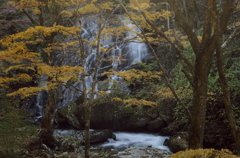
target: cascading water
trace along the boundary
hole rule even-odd
[[[106,67],[112,67],[112,69],[116,71],[120,71],[133,64],[136,62],[142,62],[142,60],[148,53],[147,45],[137,40],[133,40],[135,41],[120,44],[115,46],[115,48],[105,57],[107,58],[111,58],[112,62],[107,65],[103,63],[99,69],[103,69]],[[92,41],[94,40],[94,35],[97,33],[98,29],[98,24],[96,21],[83,19],[82,22],[84,27],[82,27],[82,38],[84,38],[91,42]],[[88,55],[85,60],[86,60],[84,67],[84,71],[90,72],[93,67],[95,63],[96,53],[96,48],[93,48],[88,45],[85,45],[86,49],[87,49]],[[71,102],[75,102],[80,95],[81,94],[76,94],[75,90],[70,90],[69,88],[65,88],[63,94],[63,98],[61,103],[59,103],[58,107],[62,107],[65,106]],[[124,25],[128,27],[130,29],[134,28],[134,32],[129,31],[124,34],[126,34],[125,39],[129,39],[134,37],[138,37],[136,32],[140,32],[140,31],[134,24],[125,22],[128,21],[121,16],[117,16],[122,22],[123,23],[119,25]],[[102,43],[104,48],[108,48],[110,44],[117,42],[119,42],[117,38],[109,38],[105,39],[102,39],[101,42]],[[86,83],[86,87],[88,88],[92,88],[92,80],[91,75],[85,77]],[[114,75],[110,78],[109,88],[111,88],[112,84],[111,80],[116,80],[122,82],[121,78]],[[77,82],[76,82],[74,86],[81,87],[82,87],[81,83]],[[122,58],[126,60],[126,62],[119,60]],[[127,87],[123,87],[123,89],[128,90]],[[110,90],[106,92],[111,92]]]
[[[139,40],[134,39],[130,42],[123,43],[116,45],[114,49],[112,49],[110,53],[105,56],[107,58],[111,58],[113,62],[105,62],[100,65],[99,70],[104,71],[105,68],[111,68],[116,71],[121,71],[132,65],[136,62],[142,62],[142,60],[148,53],[148,49],[146,44],[139,41]],[[97,34],[99,24],[95,18],[97,16],[91,16],[80,20],[83,22],[81,26],[82,32],[82,38],[90,42],[88,42],[84,45],[86,54],[87,54],[84,65],[84,70],[91,75],[85,77],[86,83],[86,88],[92,88],[92,82],[91,71],[95,63],[96,55],[96,49],[90,45],[88,43],[93,42],[96,34]],[[72,88],[65,86],[62,87],[62,96],[61,100],[58,105],[58,108],[65,106],[72,102],[76,101],[81,95],[78,91],[82,90],[83,86],[81,82],[72,83]],[[60,65],[81,66],[80,59],[79,55],[73,52],[68,52],[66,56],[57,55],[55,63],[58,63],[60,59],[61,61]],[[122,39],[131,39],[138,36],[136,32],[140,32],[140,30],[133,24],[126,21],[128,20],[119,15],[115,17],[121,21],[118,26],[125,26],[129,28],[129,30],[134,29],[134,31],[127,31]],[[103,43],[102,47],[107,48],[111,45],[119,41],[118,37],[111,37],[113,38],[101,39],[101,43]],[[113,75],[110,79],[109,87],[110,89],[113,83],[111,80],[116,80],[120,82],[124,82],[121,78],[115,75]],[[128,90],[126,86],[121,87],[125,90]],[[97,86],[94,88],[97,89]],[[110,92],[110,90],[106,92]]]
[[[136,62],[142,62],[142,60],[148,53],[148,49],[146,44],[144,43],[140,43],[140,41],[136,40],[133,41],[135,42],[129,42],[127,46],[128,49],[127,53],[127,57],[129,65],[134,64]],[[128,28],[133,28],[133,31],[138,32],[140,32],[139,28],[137,28],[134,24],[130,23],[126,24]],[[137,34],[133,32],[127,32],[127,36],[129,37],[133,37],[137,36]]]
[[[47,92],[45,91],[40,91],[36,97],[36,102],[34,107],[31,107],[31,106],[28,108],[30,112],[34,117],[33,116],[34,121],[38,122],[43,116],[44,114],[44,109],[46,104],[47,98],[46,100],[47,95]],[[42,75],[39,81],[39,85],[37,86],[41,87],[44,87],[46,82],[46,76]]]

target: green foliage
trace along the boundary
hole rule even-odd
[[[136,62],[139,66],[141,70],[145,72],[152,71],[158,71],[159,69],[159,68],[156,61],[155,61],[148,63]]]
[[[0,111],[0,157],[5,157],[9,158],[13,157],[14,158],[18,157],[17,155],[22,152],[31,135],[32,135],[37,132],[36,131],[36,127],[30,125],[31,121],[30,123],[29,117],[26,112],[13,106],[12,104],[4,101],[0,101],[0,106],[1,104]]]
[[[207,149],[198,149],[196,150],[191,150],[181,151],[177,153],[171,155],[170,158],[240,158],[237,156],[232,154],[232,152],[226,149],[224,149],[220,151],[221,150]]]

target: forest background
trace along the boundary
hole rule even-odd
[[[54,65],[56,52],[61,52],[63,47],[76,51],[70,46],[79,45],[79,58],[82,64],[86,63],[83,45],[85,41],[81,37],[81,29],[75,26],[77,19],[84,14],[91,14],[110,15],[121,12],[131,19],[141,31],[138,35],[147,43],[155,59],[147,63],[139,63],[138,70],[134,69],[124,72],[114,72],[125,79],[134,92],[129,96],[128,94],[116,92],[110,95],[112,101],[120,101],[127,106],[156,106],[165,99],[176,99],[178,104],[174,109],[173,118],[184,122],[189,125],[189,148],[203,148],[205,123],[214,124],[213,122],[220,121],[231,130],[230,140],[235,143],[235,147],[228,147],[240,154],[239,119],[239,46],[239,34],[240,30],[239,13],[239,1],[230,0],[224,1],[176,1],[152,1],[132,6],[128,1],[116,1],[112,2],[104,1],[53,1],[49,2],[41,1],[25,1],[11,2],[11,6],[8,1],[1,2],[1,34],[2,38],[1,45],[1,76],[0,84],[3,88],[1,90],[2,105],[1,117],[3,134],[11,127],[12,131],[18,139],[12,137],[14,144],[18,145],[24,135],[16,129],[24,126],[29,123],[22,121],[25,113],[21,110],[26,100],[47,87],[37,87],[40,76],[44,74],[48,76],[48,99],[45,115],[41,122],[39,136],[40,140],[55,140],[52,136],[54,113],[58,99],[58,87],[70,80],[85,82],[84,76],[90,75],[83,67],[71,67],[71,65]],[[95,43],[91,43],[92,46],[99,48],[97,52],[98,56],[93,69],[93,83],[90,89],[85,86],[81,92],[85,109],[85,121],[86,134],[90,127],[90,118],[91,108],[95,101],[94,95],[98,93],[106,98],[104,91],[96,91],[95,86],[98,81],[98,66],[103,59],[101,52],[108,53],[101,45],[101,37],[110,33],[121,34],[126,28],[120,28],[114,33],[111,28],[105,29],[107,24],[103,19],[100,23],[98,35]],[[55,39],[60,36],[75,36],[76,41],[72,41],[68,43],[60,43]],[[3,148],[9,153],[14,149],[11,143]],[[111,75],[113,72],[109,71],[102,75]],[[35,133],[31,126],[29,135]],[[14,100],[9,102],[6,95]],[[75,4],[78,8],[70,9]],[[78,78],[79,71],[83,76]],[[7,141],[9,137],[1,137]],[[54,143],[47,146],[55,146]],[[116,88],[120,87],[117,82]],[[138,38],[134,37],[128,41]],[[24,131],[24,132],[28,137],[28,133]],[[7,132],[11,138],[11,133]],[[85,153],[87,158],[89,153]]]

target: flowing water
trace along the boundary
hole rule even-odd
[[[127,39],[132,39],[134,36],[139,38],[128,42],[115,45],[109,54],[106,55],[106,59],[112,58],[114,60],[106,62],[103,61],[99,66],[99,71],[103,72],[112,69],[116,71],[122,71],[136,62],[142,62],[143,58],[148,54],[148,49],[145,43],[140,42],[141,38],[137,35],[140,31],[133,23],[125,22],[130,20],[128,20],[119,15],[115,17],[120,22],[115,25],[129,27],[127,28],[135,30],[133,31],[126,31],[123,38],[121,36],[122,40]],[[84,45],[86,53],[85,64],[81,64],[79,54],[76,54],[75,51],[68,52],[68,50],[63,50],[65,51],[64,55],[62,54],[57,54],[55,63],[58,65],[83,66],[85,71],[90,75],[85,77],[86,83],[86,88],[93,88],[98,89],[98,84],[94,87],[92,87],[92,69],[95,64],[96,56],[96,49],[88,43],[94,41],[95,36],[97,33],[99,25],[98,20],[96,20],[96,16],[92,16],[84,19],[81,19],[82,23],[81,27],[82,31],[82,38],[90,42],[86,42]],[[70,88],[63,85],[62,90],[61,100],[58,104],[58,109],[65,106],[72,102],[74,102],[79,98],[81,94],[75,91],[77,90],[75,89],[82,90],[83,86],[81,82],[76,82],[71,85],[75,88]],[[112,36],[112,38],[101,39],[102,47],[107,48],[120,40],[118,36]],[[36,107],[38,110],[38,117],[42,117],[43,113],[43,105],[39,103],[42,97],[41,92],[37,97],[37,102]],[[119,77],[115,75],[109,78],[109,88],[111,88],[114,82],[113,80],[123,83],[123,80]],[[122,89],[128,91],[129,91],[128,87],[123,84]],[[70,41],[75,39],[65,39],[66,41]],[[106,92],[111,93],[110,89]],[[79,78],[81,75],[79,73]]]
[[[134,147],[152,147],[166,150],[170,151],[168,147],[164,145],[163,144],[165,140],[169,138],[170,137],[164,136],[160,136],[156,134],[140,133],[119,132],[118,132],[114,133],[116,136],[116,140],[110,139],[109,138],[108,142],[102,144],[99,146],[106,148],[115,148],[121,151],[127,148]]]
[[[114,47],[110,52],[110,53],[106,55],[106,59],[112,58],[112,62],[102,62],[100,66],[99,65],[99,70],[104,71],[105,68],[111,68],[116,71],[121,71],[125,69],[131,65],[135,64],[135,62],[142,62],[142,60],[148,53],[148,49],[146,44],[139,41],[138,39],[132,40],[134,41],[119,44]],[[86,60],[85,64],[83,65],[85,71],[89,72],[90,75],[85,77],[86,81],[86,88],[92,88],[92,82],[91,71],[95,65],[96,55],[96,48],[90,46],[90,45],[86,44],[85,47],[87,53]],[[81,26],[82,32],[82,38],[86,39],[91,42],[94,41],[94,37],[97,33],[98,29],[98,21],[93,19],[97,17],[93,17],[95,16],[86,19],[82,19],[83,26]],[[58,104],[58,108],[65,106],[72,102],[76,101],[81,94],[75,92],[75,90],[67,88],[68,87],[63,87],[63,96],[62,101]],[[123,26],[123,25],[135,31],[126,31],[124,39],[129,39],[134,37],[138,37],[137,33],[141,31],[133,24],[128,22],[126,18],[125,20],[122,16],[116,16],[117,19],[119,19],[119,27]],[[114,37],[101,40],[102,47],[107,48],[111,45],[119,41],[118,37]],[[121,78],[115,75],[111,75],[113,76],[109,78],[109,89],[111,88],[114,82],[113,80],[120,82],[124,82]],[[82,90],[82,83],[77,82],[72,85]],[[64,60],[63,64],[68,64],[73,63],[71,60]],[[74,66],[78,66],[82,64],[78,60]],[[130,91],[127,87],[123,85],[123,90]],[[98,85],[96,85],[95,89],[98,89]],[[111,93],[110,89],[106,92]],[[80,57],[76,57],[77,60]],[[119,60],[123,59],[124,61]]]

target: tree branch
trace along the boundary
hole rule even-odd
[[[191,121],[192,117],[190,112],[187,108],[181,101],[173,87],[170,82],[166,74],[166,72],[161,64],[160,60],[158,59],[157,54],[151,45],[146,36],[144,31],[137,23],[128,12],[126,8],[120,1],[121,0],[118,0],[119,3],[124,9],[128,15],[129,17],[134,23],[141,31],[143,35],[145,40],[146,40],[147,44],[151,50],[151,51],[155,57],[155,59],[157,62],[158,66],[162,72],[163,77],[167,85],[171,91],[178,103],[185,111],[188,117],[189,121]],[[163,35],[165,36],[164,33]]]
[[[196,34],[194,30],[193,23],[193,19],[191,18],[186,18],[181,10],[179,6],[179,0],[175,1],[177,0],[171,0],[170,3],[171,1],[171,6],[172,6],[175,13],[175,16],[177,20],[187,35],[190,43],[191,43],[191,45],[196,55],[196,53],[198,53],[200,45],[199,41]]]
[[[40,25],[28,12],[24,9],[22,9],[22,10],[27,17],[29,18],[32,23],[38,26],[40,26]]]
[[[162,32],[149,20],[144,12],[142,12],[142,14],[145,19],[150,26],[154,29],[156,33],[162,37],[170,44],[174,47],[176,51],[180,58],[181,59],[184,61],[190,70],[191,73],[194,77],[194,73],[193,66],[189,61],[183,54],[182,50],[174,43]]]
[[[231,33],[226,41],[221,45],[221,49],[223,49],[236,37],[239,33],[240,35],[240,27],[237,28]]]

